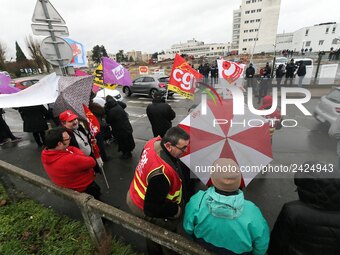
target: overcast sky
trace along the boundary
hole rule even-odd
[[[172,44],[183,42],[193,38],[206,43],[221,43],[231,41],[232,33],[232,18],[233,10],[239,7],[241,0],[127,0],[120,1],[106,0],[50,0],[52,4],[66,21],[70,34],[69,38],[84,44],[86,50],[91,50],[95,44],[104,45],[109,53],[115,53],[121,49],[125,51],[138,50],[145,52],[152,53],[170,48]],[[340,22],[339,7],[339,0],[281,0],[281,8],[279,21],[278,32],[292,32],[303,27],[325,22]],[[0,0],[0,42],[6,46],[7,52],[6,59],[15,58],[15,41],[17,41],[28,57],[25,42],[25,37],[32,34],[31,25],[36,0]],[[41,40],[45,37],[39,36],[35,37]]]

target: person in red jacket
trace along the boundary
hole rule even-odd
[[[59,186],[71,189],[80,192],[85,192],[95,197],[93,198],[99,199],[101,194],[99,185],[95,181],[95,174],[93,167],[97,164],[93,157],[87,156],[79,149],[73,146],[69,146],[71,138],[65,128],[59,127],[47,131],[45,139],[45,149],[43,150],[41,159],[45,170],[53,183]]]

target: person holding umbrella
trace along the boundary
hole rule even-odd
[[[244,199],[243,192],[239,189],[241,182],[241,174],[240,169],[236,162],[228,158],[218,158],[213,165],[211,179],[213,186],[204,191],[200,191],[194,195],[186,206],[183,224],[184,230],[195,238],[195,240],[208,250],[217,254],[247,254],[262,255],[266,254],[269,242],[269,229],[267,223],[258,207],[250,201]]]
[[[70,110],[66,110],[59,115],[59,119],[63,127],[65,127],[67,131],[71,138],[70,143],[70,145],[79,148],[86,156],[90,156],[94,158],[95,159],[92,149],[92,148],[91,144],[96,141],[92,138],[91,138],[90,134],[83,126],[79,124],[78,116],[72,111]],[[100,172],[99,166],[97,163],[94,169],[95,169],[96,172]]]

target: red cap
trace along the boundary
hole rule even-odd
[[[61,113],[60,112],[59,119],[62,122],[66,122],[71,121],[78,118],[79,117],[70,110],[67,110],[65,111]]]

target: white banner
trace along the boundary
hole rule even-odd
[[[338,64],[328,64],[326,65],[321,65],[321,67],[319,79],[319,84],[334,84],[337,71],[338,67]]]
[[[58,82],[61,76],[58,76],[54,73],[51,74],[43,78],[37,83],[31,86],[26,89],[13,94],[4,94],[0,95],[0,108],[8,108],[29,106],[40,105],[54,103],[58,95]]]

